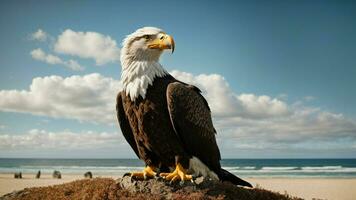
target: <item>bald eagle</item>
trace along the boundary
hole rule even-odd
[[[220,154],[215,137],[216,131],[213,125],[209,106],[198,88],[180,81],[176,79],[165,70],[159,62],[160,56],[165,49],[170,49],[173,53],[175,45],[173,38],[160,29],[152,27],[144,27],[127,36],[123,41],[123,46],[121,52],[121,61],[122,69],[121,80],[124,88],[117,96],[117,116],[123,135],[138,157],[145,162],[146,166],[142,172],[134,172],[126,174],[136,178],[145,179],[160,176],[170,181],[188,181],[197,176],[204,176],[215,180],[228,181],[234,184],[251,187],[251,184],[222,169],[220,163]]]

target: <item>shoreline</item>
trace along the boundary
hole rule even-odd
[[[350,200],[356,196],[356,177],[334,178],[324,177],[313,177],[309,178],[305,177],[295,177],[291,178],[283,177],[249,177],[245,179],[255,186],[276,192],[283,193],[281,194],[287,193],[292,196],[295,196],[307,199],[329,199]],[[84,174],[62,174],[62,179],[56,179],[52,178],[52,174],[48,174],[46,173],[42,174],[40,179],[36,179],[34,173],[22,173],[23,179],[15,179],[11,173],[0,173],[0,197],[15,190],[21,190],[30,187],[39,187],[52,185],[56,185],[69,182],[76,180],[84,179]],[[94,175],[93,178],[100,177],[117,179],[121,177],[120,175]]]

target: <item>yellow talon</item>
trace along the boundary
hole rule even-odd
[[[141,180],[145,180],[149,178],[154,178],[152,177],[156,176],[156,171],[155,173],[153,169],[152,168],[154,167],[148,166],[144,168],[142,172],[134,172],[125,174],[125,175],[123,176],[128,175],[133,178],[136,179]]]
[[[160,176],[164,178],[169,181],[173,182],[177,180],[186,181],[191,181],[192,179],[192,175],[189,175],[187,174],[185,169],[179,163],[176,165],[176,169],[171,173],[160,173]]]
[[[174,181],[178,180],[179,176],[175,175],[177,176],[174,176],[171,180],[171,182],[176,182]]]

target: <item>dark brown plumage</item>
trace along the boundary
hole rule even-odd
[[[181,160],[186,167],[188,167],[189,157],[185,151],[181,139],[179,138],[179,134],[175,133],[174,129],[168,109],[166,92],[169,84],[177,81],[172,76],[168,75],[164,77],[155,79],[152,85],[147,88],[147,94],[144,100],[140,95],[134,102],[123,92],[119,92],[117,99],[117,108],[119,121],[123,134],[136,153],[138,157],[145,161],[146,165],[152,165],[166,172],[169,167],[175,167],[175,156],[180,156],[185,159]]]
[[[215,136],[216,132],[212,122],[210,110],[208,104],[197,87],[183,83],[177,80],[170,75],[166,75],[163,77],[156,77],[151,85],[147,89],[146,97],[144,99],[140,96],[134,102],[122,90],[117,97],[117,115],[122,132],[124,136],[139,158],[145,161],[146,165],[154,166],[161,171],[167,171],[176,165],[176,157],[185,169],[189,169],[189,159],[194,156],[201,160],[209,169],[217,174],[221,180],[228,180],[236,184],[251,186],[250,184],[238,178],[221,168],[220,163],[220,153],[217,145]]]

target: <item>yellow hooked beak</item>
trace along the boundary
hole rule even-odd
[[[173,39],[170,35],[164,34],[160,37],[155,39],[151,42],[148,44],[148,48],[153,49],[158,49],[162,50],[167,49],[171,49],[172,54],[173,53],[175,48],[175,44]]]

